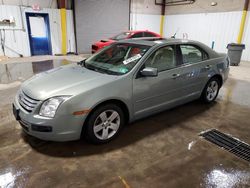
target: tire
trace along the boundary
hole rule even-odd
[[[120,132],[125,123],[125,118],[124,113],[121,108],[117,105],[113,104],[106,104],[98,107],[92,112],[87,120],[86,124],[83,126],[86,126],[85,132],[85,136],[86,140],[92,143],[97,144],[107,143],[119,135]]]
[[[201,97],[202,101],[206,103],[210,103],[216,100],[217,97],[220,89],[221,83],[219,79],[215,77],[212,77],[207,83],[204,89],[203,90]]]

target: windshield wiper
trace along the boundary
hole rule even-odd
[[[85,68],[98,72],[110,75],[122,75],[122,73],[116,72],[106,69],[94,66],[90,64],[85,64]]]
[[[105,73],[103,70],[103,69],[97,67],[89,64],[87,66],[85,63],[85,68],[89,69],[90,70],[97,71],[95,72]]]

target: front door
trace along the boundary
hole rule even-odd
[[[31,55],[51,55],[51,42],[50,35],[49,18],[48,14],[42,13],[26,13],[26,15],[27,25],[29,38]]]
[[[144,77],[140,76],[134,79],[133,84],[133,99],[135,119],[140,118],[147,115],[161,111],[169,107],[174,106],[180,101],[183,95],[182,90],[183,83],[182,85],[181,71],[182,73],[181,67],[178,66],[178,62],[176,60],[176,54],[174,46],[165,46],[155,51],[146,61],[144,67],[152,67],[158,69],[158,76],[154,77]]]

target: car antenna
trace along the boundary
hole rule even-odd
[[[171,36],[171,38],[175,38],[175,37],[179,30],[179,27],[174,34],[175,35]]]

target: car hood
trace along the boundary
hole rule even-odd
[[[89,70],[76,64],[69,65],[63,66],[41,73],[36,75],[31,78],[23,83],[21,87],[22,91],[29,96],[35,99],[40,100],[44,100],[51,97],[55,96],[68,95],[76,95],[80,93],[85,92],[97,87],[108,83],[116,79],[118,77],[113,75],[109,75]]]

